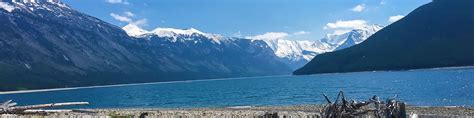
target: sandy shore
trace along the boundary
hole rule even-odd
[[[182,109],[162,109],[158,108],[154,109],[84,109],[84,111],[92,111],[88,113],[62,113],[46,114],[40,117],[132,117],[137,118],[144,117],[169,118],[190,117],[188,118],[203,117],[207,118],[209,117],[216,118],[227,117],[248,118],[261,117],[265,118],[284,117],[292,117],[297,118],[301,117],[308,118],[316,118],[321,116],[319,112],[321,108],[319,105],[303,105],[301,106],[282,106],[260,107],[248,107],[218,108],[204,108]],[[454,107],[417,107],[409,106],[407,108],[409,116],[414,116],[415,113],[419,118],[424,117],[430,117],[437,116],[435,117],[466,118],[474,118],[474,108]],[[17,115],[2,115],[2,117],[8,117],[12,118],[21,117],[35,117],[39,115],[25,115],[21,116]]]

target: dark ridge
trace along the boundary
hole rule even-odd
[[[353,47],[342,50],[316,56],[313,60],[303,67],[293,73],[296,75],[324,73],[347,72],[385,70],[401,70],[427,68],[458,66],[470,66],[474,65],[474,6],[472,0],[437,0],[420,7],[413,11],[404,18],[386,27],[372,36],[364,42]]]

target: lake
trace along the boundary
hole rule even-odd
[[[86,88],[67,90],[9,94],[0,94],[0,101],[12,99],[21,105],[57,102],[64,102],[81,101],[90,102],[91,105],[80,108],[185,108],[208,107],[255,106],[275,106],[288,105],[321,104],[326,102],[321,94],[325,93],[334,99],[338,91],[344,91],[347,97],[359,100],[366,100],[376,95],[383,99],[398,95],[398,99],[406,102],[411,105],[426,106],[463,106],[474,107],[474,67],[464,67],[462,68],[451,68],[385,72],[365,72],[325,74],[302,76],[255,77],[253,78],[240,78],[217,80],[194,81],[159,83],[108,87]]]

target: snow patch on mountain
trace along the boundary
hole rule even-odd
[[[353,30],[349,32],[341,34],[327,34],[321,41],[330,45],[335,49],[333,50],[338,50],[342,49],[361,43],[367,39],[372,35],[383,28],[384,27],[376,24],[374,25],[373,25],[356,29]]]
[[[299,41],[295,40],[277,39],[251,39],[254,40],[261,40],[265,42],[275,53],[275,55],[281,58],[286,58],[291,61],[310,60],[315,56],[318,54],[324,53],[330,51],[331,51],[328,45],[321,44],[320,42],[316,41]]]
[[[5,2],[0,2],[0,8],[1,8],[9,12],[13,12],[11,11],[15,10],[15,7]]]
[[[62,2],[58,0],[0,0],[0,9],[3,9],[11,13],[12,12],[16,10],[26,11],[30,13],[38,15],[42,15],[41,13],[37,14],[36,10],[46,10],[55,13],[58,17],[62,17],[66,15],[70,15],[70,12],[64,12],[72,9],[69,6]]]
[[[62,3],[61,0],[2,0],[2,2],[15,3]]]
[[[157,28],[151,31],[148,31],[139,27],[139,26],[133,24],[129,24],[122,28],[122,29],[127,32],[128,35],[132,37],[142,38],[143,37],[157,35],[155,36],[169,38],[174,42],[181,38],[190,39],[184,37],[199,36],[203,36],[210,39],[215,43],[220,44],[222,40],[226,39],[223,36],[216,34],[205,33],[198,30],[194,28],[185,29],[165,28]]]
[[[186,29],[182,29],[166,28],[157,28],[152,31],[151,32],[159,36],[166,37],[175,37],[179,35],[191,35],[195,34],[204,35],[208,35],[198,30],[193,28]]]
[[[253,41],[254,41],[258,40],[263,41],[274,51],[275,55],[283,60],[287,61],[290,63],[295,62],[299,62],[301,61],[306,62],[310,60],[315,56],[318,54],[324,53],[330,51],[329,45],[322,44],[321,42],[317,41],[296,40],[292,40],[286,39],[289,34],[288,33],[278,32],[269,32],[261,35],[245,37],[247,38]]]
[[[182,36],[188,36],[197,35],[201,35],[213,40],[214,42],[219,43],[220,43],[223,38],[223,36],[215,34],[205,33],[202,32],[194,28],[184,29],[166,28],[157,28],[150,32],[157,35],[161,37],[172,37],[176,39],[177,37]]]
[[[134,24],[129,24],[127,25],[122,28],[129,36],[136,37],[140,37],[142,35],[150,33],[149,31],[145,30]]]
[[[364,28],[355,29],[349,32],[341,34],[329,34],[321,40],[312,41],[302,40],[289,40],[284,38],[289,34],[277,33],[267,33],[266,35],[262,35],[251,37],[245,37],[248,39],[254,41],[258,40],[263,41],[273,50],[275,55],[280,58],[289,62],[290,63],[295,62],[300,62],[303,64],[313,59],[316,55],[328,52],[339,50],[353,46],[363,42],[373,34],[384,27],[377,25],[371,25],[373,26],[362,27]],[[185,40],[195,40],[192,36],[203,36],[208,38],[219,44],[225,38],[221,35],[205,33],[193,28],[187,29],[163,28],[157,28],[151,31],[145,30],[133,24],[130,24],[122,28],[131,36],[134,37],[145,37],[155,35],[161,37],[166,37],[170,39],[175,43],[178,39]]]
[[[34,9],[32,6],[36,7],[39,6],[43,6],[44,8],[44,4],[52,4],[56,5],[60,7],[66,8],[70,8],[69,6],[59,0],[0,0],[0,5],[1,3],[8,4],[8,3],[14,5],[29,6],[31,10]]]
[[[252,37],[245,37],[252,41],[261,41],[265,42],[267,46],[273,50],[275,56],[279,58],[283,61],[291,65],[295,68],[298,68],[311,60],[316,56],[323,53],[330,52],[347,48],[361,43],[384,27],[378,25],[374,25],[365,27],[356,29],[355,29],[346,33],[338,34],[329,34],[325,37],[319,40],[312,41],[304,40],[292,40],[286,39],[288,34],[282,33],[268,33],[264,35],[260,35]],[[163,37],[173,42],[181,41],[184,42],[190,40],[195,40],[194,43],[198,43],[204,36],[206,40],[207,39],[212,40],[212,42],[219,44],[224,40],[231,41],[231,37],[226,38],[220,35],[214,34],[205,33],[193,28],[186,29],[164,28],[157,28],[151,31],[145,30],[133,24],[130,24],[122,28],[127,32],[129,36],[140,38],[148,37],[153,36]]]
[[[335,51],[347,48],[361,43],[367,39],[372,35],[383,28],[382,26],[378,25],[369,26],[360,28],[344,33],[340,34],[329,34],[325,37],[320,40],[313,41],[293,40],[289,40],[280,34],[272,33],[276,36],[266,36],[262,35],[251,37],[246,37],[252,40],[261,40],[265,42],[274,52],[276,56],[289,63],[294,65],[293,67],[298,68],[311,60],[316,56],[323,53]],[[274,37],[273,39],[267,37]]]

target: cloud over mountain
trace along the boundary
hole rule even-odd
[[[352,30],[353,29],[360,29],[369,26],[367,21],[358,19],[360,20],[346,20],[348,21],[339,20],[335,22],[331,23],[327,23],[326,26],[323,27],[323,29],[330,30],[334,30],[334,33],[332,33],[337,35],[346,33]]]
[[[128,23],[129,24],[133,24],[139,26],[141,26],[146,25],[148,20],[146,18],[137,20],[132,20],[134,19],[130,18],[136,15],[131,12],[127,11],[128,12],[124,12],[124,15],[120,15],[115,13],[110,13],[110,16],[114,18],[114,19],[119,21]]]
[[[132,19],[125,16],[119,15],[115,13],[110,13],[110,16],[119,21],[124,22],[132,22]]]

